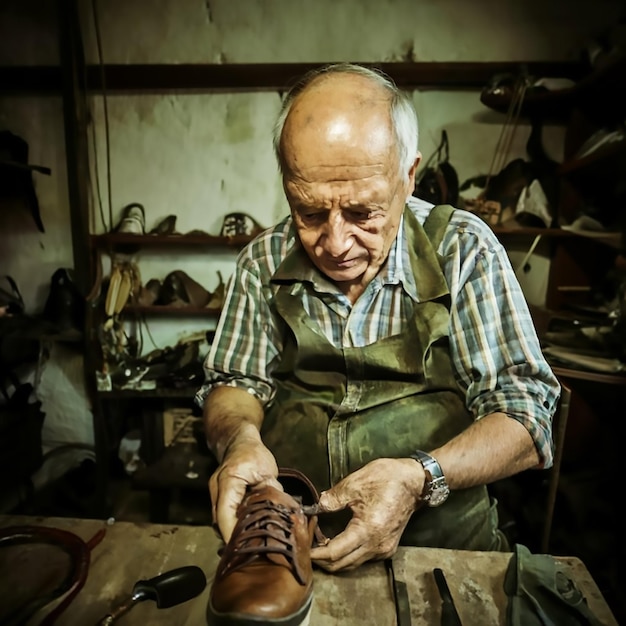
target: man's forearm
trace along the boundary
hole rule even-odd
[[[224,386],[213,389],[206,399],[203,413],[206,439],[209,447],[221,463],[228,448],[235,440],[247,439],[260,441],[260,430],[264,415],[262,406],[256,397],[242,389]]]
[[[516,420],[501,413],[495,413],[484,417],[446,444],[431,452],[441,466],[451,489],[460,489],[490,483],[538,465],[540,459],[533,441],[527,429]]]

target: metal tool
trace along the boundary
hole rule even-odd
[[[391,581],[396,612],[396,619],[397,626],[411,626],[412,622],[409,597],[406,583],[397,579],[394,572],[392,559],[385,559],[385,565]]]
[[[136,603],[146,600],[154,600],[159,608],[168,608],[185,602],[199,595],[206,587],[206,578],[204,573],[198,566],[186,566],[168,571],[148,580],[140,580],[135,583],[131,596],[111,612],[99,620],[96,626],[108,626],[132,609]]]
[[[441,615],[441,626],[462,626],[462,624],[449,588],[443,572],[440,568],[433,569],[433,574],[442,600]]]

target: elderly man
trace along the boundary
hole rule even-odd
[[[344,510],[352,514],[329,542],[312,550],[313,561],[331,571],[352,568],[368,560],[390,557],[400,544],[497,551],[506,547],[486,484],[526,469],[549,467],[552,462],[551,424],[561,388],[542,355],[523,294],[504,250],[488,227],[474,215],[447,207],[433,207],[411,196],[419,161],[417,119],[411,101],[385,76],[357,65],[337,64],[309,73],[287,94],[275,130],[275,147],[291,215],[253,240],[240,254],[206,365],[207,381],[197,395],[204,408],[207,439],[220,464],[210,482],[214,517],[226,542],[235,527],[237,507],[250,485],[277,485],[278,466],[298,468],[321,490],[320,511],[329,513]]]

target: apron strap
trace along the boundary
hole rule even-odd
[[[432,244],[436,253],[443,239],[447,225],[448,224],[455,209],[452,205],[437,205],[432,208],[423,225],[424,230]]]

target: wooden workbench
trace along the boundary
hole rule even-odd
[[[207,527],[119,522],[107,524],[99,520],[13,516],[0,516],[0,527],[31,525],[47,526],[69,531],[88,541],[104,527],[106,531],[104,538],[91,552],[91,564],[85,585],[69,607],[55,623],[59,626],[92,626],[130,593],[136,580],[151,578],[167,570],[188,565],[198,565],[205,573],[209,584],[202,594],[184,604],[167,609],[158,609],[153,601],[140,602],[117,622],[122,626],[193,626],[205,624],[205,611],[213,573],[217,564],[220,542],[212,529]],[[433,568],[438,567],[444,571],[464,626],[493,626],[505,624],[507,598],[502,588],[502,582],[511,554],[444,550],[423,548],[400,548],[394,560],[395,581],[406,582],[411,608],[412,626],[439,625],[441,602],[432,575]],[[392,626],[397,623],[390,575],[382,562],[363,565],[356,570],[338,575],[315,571],[315,596],[310,626]],[[584,564],[576,557],[559,558],[586,598],[591,610],[608,626],[619,626]],[[35,625],[55,605],[50,605],[28,623]],[[4,583],[0,598],[11,591]],[[4,564],[0,553],[0,574]],[[22,567],[30,566],[25,558]]]

